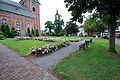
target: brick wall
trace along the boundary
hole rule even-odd
[[[2,18],[3,18],[7,19],[7,23],[10,27],[10,29],[11,29],[13,25],[16,29],[16,21],[20,21],[21,29],[21,30],[25,30],[23,31],[27,32],[27,23],[30,23],[31,25],[31,29],[35,27],[33,27],[34,25],[35,19],[31,19],[26,17],[21,16],[10,13],[4,12],[0,12],[0,25],[1,23]]]

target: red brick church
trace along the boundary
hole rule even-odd
[[[21,33],[21,37],[22,36],[26,35],[27,29],[28,28],[30,28],[31,31],[33,27],[34,30],[38,29],[40,34],[40,7],[39,9],[40,4],[38,0],[22,0],[18,3],[15,2],[10,0],[0,0],[0,25],[4,23],[9,25],[11,29],[13,25],[15,27],[17,31]]]

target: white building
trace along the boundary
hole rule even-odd
[[[88,34],[84,31],[84,27],[83,29],[81,25],[79,28],[79,32],[76,34],[79,36],[83,35],[81,36],[84,36]]]

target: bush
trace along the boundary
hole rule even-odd
[[[29,37],[33,37],[33,34],[29,33],[29,35],[28,33]]]
[[[35,36],[35,34],[33,28],[32,29],[32,35]]]
[[[28,35],[30,32],[30,28],[27,28]]]
[[[5,24],[1,24],[1,31],[4,33],[6,33]]]
[[[10,33],[10,37],[13,38],[16,36],[19,36],[19,32],[16,31],[14,27],[13,26]]]
[[[53,36],[53,33],[48,33],[48,36]]]
[[[39,37],[39,32],[37,28],[36,31],[36,37]]]
[[[0,40],[4,40],[5,39],[4,35],[0,35]]]
[[[1,31],[0,30],[0,35],[4,35],[5,34]]]

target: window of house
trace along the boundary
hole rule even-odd
[[[20,21],[16,21],[16,31],[20,32],[21,30]]]
[[[33,11],[35,12],[35,7],[33,7]]]
[[[31,32],[31,27],[30,23],[27,23],[27,30],[29,28]]]
[[[2,17],[1,24],[7,24],[7,19],[3,18]]]

